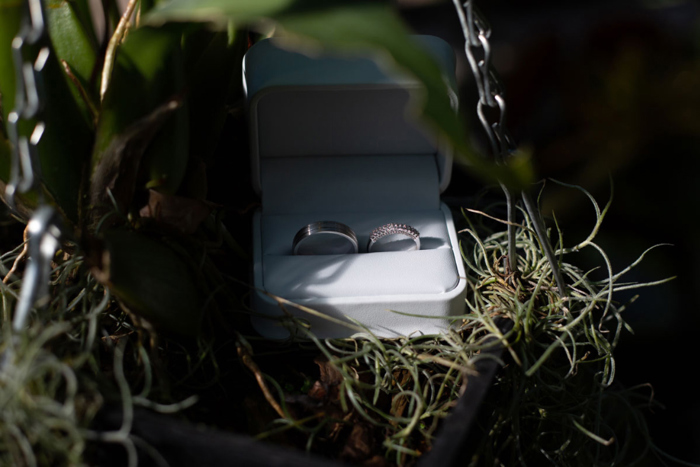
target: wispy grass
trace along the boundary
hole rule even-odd
[[[137,466],[136,445],[159,457],[130,433],[134,405],[142,405],[165,413],[190,406],[194,400],[188,399],[177,405],[158,404],[150,400],[154,376],[149,357],[149,335],[147,331],[135,329],[128,318],[118,307],[107,291],[87,272],[80,255],[66,255],[62,252],[57,255],[52,274],[51,295],[48,305],[31,316],[29,328],[20,333],[12,333],[11,315],[17,299],[21,280],[15,277],[1,283],[3,311],[0,347],[0,465],[27,466],[60,465],[85,465],[84,452],[88,442],[121,444],[127,450],[129,466]],[[105,402],[113,398],[122,406],[123,421],[119,429],[112,432],[96,432],[91,429],[91,423]],[[6,274],[23,249],[19,247],[1,256],[1,267]]]
[[[569,247],[555,222],[550,235],[567,290],[560,290],[526,210],[520,208],[517,223],[512,223],[519,258],[515,270],[508,256],[508,222],[498,219],[499,204],[463,210],[465,228],[460,232],[462,256],[467,266],[468,293],[463,316],[456,316],[449,332],[439,335],[416,335],[380,340],[359,323],[352,324],[356,333],[349,339],[318,339],[303,320],[288,316],[283,319],[305,340],[280,348],[233,332],[223,344],[206,341],[184,343],[137,326],[88,272],[80,255],[57,254],[48,306],[31,317],[29,329],[16,335],[11,332],[11,316],[21,283],[19,273],[7,275],[22,250],[22,245],[0,256],[0,269],[8,278],[1,284],[3,309],[0,351],[0,465],[82,465],[87,443],[117,443],[126,449],[129,465],[137,465],[136,447],[163,464],[160,455],[131,433],[135,405],[170,414],[196,402],[175,388],[190,380],[189,389],[215,386],[224,373],[254,374],[264,403],[275,408],[267,428],[252,434],[261,439],[285,439],[307,449],[358,462],[377,453],[396,465],[407,465],[430,449],[443,419],[448,416],[474,373],[477,360],[496,357],[484,350],[505,346],[503,361],[476,425],[478,447],[473,458],[464,461],[473,465],[630,465],[656,449],[650,439],[640,409],[652,404],[647,386],[623,390],[616,385],[614,351],[627,325],[623,317],[628,304],[615,302],[615,292],[664,283],[667,279],[640,284],[625,281],[625,275],[642,261],[651,248],[625,269],[615,272],[607,255],[595,241],[610,203],[602,208],[590,197],[596,220],[587,239]],[[321,370],[320,385],[314,389],[314,378],[308,376],[304,388],[289,386],[280,361],[288,360],[292,367],[311,363],[309,352],[321,356],[315,360]],[[90,425],[107,399],[121,405],[122,422],[114,431],[98,432]],[[569,262],[570,255],[587,248],[599,254],[601,279]],[[236,347],[241,365],[221,367],[215,349]],[[177,371],[163,371],[162,358],[178,361]],[[271,348],[276,354],[274,372],[263,362]],[[224,299],[215,306],[219,317],[231,311]],[[222,291],[218,278],[212,290]],[[308,361],[298,362],[300,351]],[[280,306],[295,306],[283,300]]]
[[[44,316],[34,316],[30,327],[23,333],[13,334],[11,330],[11,311],[17,297],[20,280],[10,280],[2,284],[3,311],[0,376],[0,465],[48,465],[61,464],[80,465],[85,444],[84,430],[102,403],[102,397],[94,385],[81,380],[79,373],[85,368],[95,364],[85,349],[94,345],[96,329],[93,322],[106,306],[104,299],[93,299],[95,294],[104,295],[104,291],[96,287],[94,281],[83,280],[80,288],[67,277],[78,268],[80,261],[73,258],[55,267],[53,289],[58,292],[49,306],[50,313]],[[3,268],[7,271],[7,265],[13,263],[20,251],[16,249],[2,256]]]
[[[507,358],[494,383],[485,418],[478,421],[482,431],[480,447],[472,460],[472,465],[543,465],[628,465],[653,447],[636,403],[636,393],[614,387],[615,367],[614,350],[624,329],[630,329],[622,316],[628,305],[615,302],[615,292],[660,284],[673,278],[642,284],[623,282],[624,277],[651,249],[644,251],[636,262],[615,274],[607,254],[594,242],[610,203],[601,209],[596,200],[589,195],[597,219],[585,241],[568,248],[563,243],[563,233],[557,229],[552,231],[556,254],[567,289],[561,291],[526,209],[519,208],[519,223],[509,223],[491,215],[501,206],[491,205],[483,211],[464,209],[463,214],[468,227],[460,232],[462,255],[468,267],[468,292],[465,315],[456,317],[451,331],[444,335],[411,336],[395,339],[379,339],[366,330],[348,339],[318,339],[305,327],[300,328],[341,377],[337,404],[346,416],[340,423],[348,431],[354,421],[363,420],[385,433],[384,450],[386,458],[401,466],[429,449],[441,419],[448,415],[474,371],[475,360],[492,357],[482,351],[497,345],[505,345]],[[586,247],[598,252],[606,278],[596,280],[566,259]],[[306,432],[312,449],[322,426],[338,431],[337,423],[318,416],[302,423],[287,412],[285,426]],[[514,228],[518,257],[517,270],[513,270],[508,258],[508,223]],[[498,322],[508,319],[513,325],[506,333]]]

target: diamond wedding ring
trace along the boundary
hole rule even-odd
[[[293,255],[322,255],[345,254],[353,254],[358,252],[358,243],[357,238],[353,230],[346,225],[338,222],[330,221],[322,221],[309,224],[298,231],[293,240]]]
[[[367,247],[367,252],[380,251],[395,251],[420,250],[420,233],[414,228],[406,224],[390,223],[372,230]]]

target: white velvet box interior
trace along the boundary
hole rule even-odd
[[[263,161],[263,210],[260,218],[263,282],[267,292],[292,300],[309,298],[358,297],[397,295],[404,296],[447,293],[458,285],[459,277],[445,213],[440,207],[437,173],[434,156],[428,155],[405,156],[268,158]],[[299,229],[311,222],[330,220],[344,223],[355,231],[360,247],[359,255],[296,256],[292,254],[292,240]],[[410,224],[421,234],[421,251],[365,252],[368,239],[372,229],[391,222]]]
[[[321,213],[309,215],[283,215],[263,216],[261,226],[264,261],[263,270],[265,287],[268,292],[288,299],[391,295],[436,294],[448,292],[457,285],[458,275],[446,227],[446,219],[441,210],[430,211],[353,213]],[[350,255],[295,256],[291,254],[291,240],[298,229],[312,219],[324,219],[328,218],[341,222],[354,228],[361,246],[360,254]],[[421,251],[364,253],[368,237],[373,227],[396,221],[414,226],[421,234]]]

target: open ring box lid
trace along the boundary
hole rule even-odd
[[[348,337],[358,331],[338,323],[356,321],[381,337],[445,332],[450,323],[449,317],[463,313],[466,279],[451,212],[439,197],[449,182],[452,160],[449,151],[440,150],[409,112],[409,89],[420,89],[415,81],[386,73],[370,58],[311,57],[285,49],[279,38],[260,41],[247,52],[243,65],[250,128],[253,184],[262,196],[262,208],[254,217],[254,264],[253,325],[261,335],[271,338],[288,338],[290,327],[278,318],[287,312],[308,322],[317,337]],[[359,254],[299,256],[292,255],[292,240],[299,229],[316,221],[336,221],[348,225],[357,233]],[[421,251],[365,252],[371,230],[391,222],[411,225],[421,233]],[[444,69],[447,82],[454,83],[454,53],[449,45],[437,37],[413,36],[416,46],[425,48]],[[312,313],[291,305],[281,305],[278,296],[319,313]]]

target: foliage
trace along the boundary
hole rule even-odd
[[[261,438],[299,429],[311,449],[344,433],[345,439],[374,433],[388,458],[401,465],[429,449],[440,419],[446,416],[492,336],[508,347],[512,359],[497,387],[519,392],[506,413],[495,411],[483,456],[510,460],[537,454],[562,463],[581,452],[592,453],[591,463],[626,455],[597,449],[611,433],[598,405],[615,375],[612,353],[624,324],[612,293],[634,285],[618,283],[626,270],[614,275],[603,253],[609,278],[598,283],[567,262],[561,265],[573,288],[567,298],[555,293],[551,273],[526,215],[518,230],[522,275],[518,277],[498,266],[505,252],[503,232],[484,233],[483,225],[465,230],[464,257],[472,269],[469,310],[453,334],[382,341],[367,332],[345,341],[323,341],[307,336],[322,354],[320,383],[337,387],[335,394],[321,397],[332,418],[308,407],[318,390],[292,399],[255,364],[262,344],[243,337],[248,325],[244,307],[228,275],[231,265],[246,255],[221,223],[222,210],[206,201],[206,170],[218,167],[215,152],[226,118],[243,112],[240,61],[249,41],[248,30],[269,30],[270,24],[301,49],[327,48],[345,53],[368,52],[419,80],[423,90],[413,97],[413,108],[479,175],[520,189],[532,181],[528,161],[517,158],[510,166],[497,166],[476,156],[465,135],[464,123],[451,104],[448,88],[435,62],[412,42],[404,25],[384,2],[260,0],[172,0],[168,2],[134,2],[120,20],[114,2],[104,2],[111,40],[101,43],[89,19],[87,0],[61,1],[47,1],[48,34],[29,48],[26,59],[45,46],[51,54],[43,75],[45,133],[39,144],[43,194],[65,218],[68,239],[54,259],[50,299],[47,308],[34,314],[27,330],[11,333],[11,312],[17,300],[26,242],[1,257],[3,310],[0,373],[0,456],[9,465],[81,464],[87,442],[122,444],[133,466],[139,440],[130,434],[134,405],[169,412],[191,406],[194,385],[217,386],[224,366],[213,350],[235,343],[241,362],[254,373],[265,397],[281,418],[258,432]],[[16,86],[9,44],[20,27],[22,2],[0,0],[0,189],[8,182],[10,147],[5,124],[14,104]],[[122,406],[122,426],[112,432],[91,429],[96,413],[109,402]],[[37,192],[19,197],[16,215],[26,221],[37,203]],[[573,441],[549,447],[542,441],[551,431],[550,419]],[[604,214],[595,205],[599,220],[589,240],[558,253],[563,256],[588,246],[602,252],[592,241]],[[581,406],[563,398],[560,405],[536,405],[554,399],[559,390],[585,398]],[[493,320],[499,316],[515,323],[504,336]],[[346,433],[351,423],[361,427],[355,435]],[[520,418],[538,427],[525,431]],[[537,447],[542,450],[521,454],[523,447]],[[531,443],[525,435],[546,433]],[[230,153],[243,151],[244,144],[235,144]]]
[[[673,278],[645,284],[623,282],[622,278],[642,260],[653,247],[644,252],[634,263],[614,274],[608,256],[594,241],[610,203],[602,210],[588,193],[596,214],[596,223],[587,239],[571,247],[563,246],[563,233],[557,229],[559,263],[569,288],[564,297],[555,289],[550,267],[534,232],[531,219],[522,211],[524,223],[517,226],[517,245],[525,253],[519,257],[519,276],[501,265],[507,250],[506,232],[490,228],[483,222],[471,223],[465,232],[470,238],[464,256],[474,275],[472,296],[468,303],[471,317],[489,322],[500,315],[513,321],[513,327],[504,338],[509,344],[511,362],[496,380],[500,399],[485,403],[491,412],[486,425],[490,430],[472,462],[479,465],[492,459],[507,464],[518,463],[566,465],[631,465],[643,457],[653,447],[638,409],[641,397],[632,391],[613,386],[615,374],[614,350],[624,329],[629,329],[622,316],[628,305],[614,301],[615,292],[659,284]],[[583,271],[565,259],[584,249],[593,249],[600,255],[605,271],[602,279],[593,279],[596,270]],[[631,445],[641,443],[641,452],[634,452]],[[469,210],[470,215],[491,216],[482,212]],[[493,206],[487,206],[485,212],[493,212]]]
[[[133,406],[142,406],[165,412],[183,409],[195,402],[197,398],[190,398],[174,405],[154,403],[151,399],[170,400],[168,381],[161,379],[155,367],[162,362],[154,348],[155,338],[144,329],[135,327],[110,294],[85,268],[84,258],[74,255],[58,263],[52,273],[52,298],[45,313],[36,316],[26,333],[12,336],[10,311],[22,282],[7,269],[21,256],[21,246],[2,255],[0,266],[7,279],[2,284],[3,309],[0,375],[0,465],[84,465],[87,443],[115,443],[123,445],[129,454],[130,465],[136,465],[136,440],[130,435]],[[120,429],[109,431],[92,429],[91,424],[103,404],[117,404],[123,407],[123,421]]]
[[[625,275],[640,263],[649,250],[630,266],[614,274],[604,252],[593,242],[608,206],[601,210],[593,200],[598,220],[589,237],[571,248],[558,244],[562,270],[571,286],[569,296],[561,297],[525,210],[517,230],[522,275],[518,277],[506,268],[507,235],[502,222],[488,213],[502,210],[498,203],[464,211],[467,227],[461,231],[463,257],[470,267],[467,313],[455,318],[453,331],[443,335],[418,335],[386,340],[361,331],[349,339],[319,340],[300,323],[309,340],[305,343],[274,344],[235,333],[216,334],[210,324],[204,338],[193,341],[168,332],[151,333],[137,316],[122,311],[108,290],[87,273],[83,257],[71,254],[58,261],[52,276],[52,299],[45,312],[37,315],[27,333],[17,340],[10,338],[9,311],[22,281],[7,270],[21,257],[22,245],[2,256],[1,266],[8,279],[3,284],[4,313],[3,362],[0,385],[4,399],[2,420],[4,460],[10,464],[53,462],[82,462],[87,443],[121,443],[134,463],[139,440],[129,434],[134,407],[141,406],[168,413],[193,405],[194,393],[207,394],[220,385],[224,374],[232,373],[245,398],[232,402],[248,419],[248,429],[260,439],[279,439],[352,462],[369,461],[406,465],[430,449],[442,419],[447,416],[474,373],[475,361],[493,357],[483,351],[500,344],[506,347],[503,364],[478,421],[478,446],[470,464],[630,465],[649,451],[659,454],[650,440],[640,410],[653,402],[641,393],[644,387],[625,389],[614,385],[615,362],[613,352],[626,325],[622,315],[628,305],[614,302],[614,292],[652,285],[623,282]],[[594,271],[582,271],[564,259],[585,248],[600,252],[606,275],[593,280]],[[97,412],[105,404],[121,404],[124,416],[120,429],[106,432],[90,428]],[[240,361],[216,357],[216,349],[230,348],[235,341]],[[241,362],[253,373],[262,392],[254,390],[255,380],[240,373]],[[189,409],[188,418],[201,421],[202,413]],[[296,362],[293,370],[279,364],[280,360]],[[308,368],[312,358],[318,374]],[[261,400],[251,406],[250,396]],[[235,317],[226,313],[224,323]],[[255,409],[270,404],[271,410]]]
[[[321,371],[320,384],[337,388],[332,398],[312,388],[306,397],[324,403],[309,413],[309,400],[287,396],[286,418],[277,420],[269,434],[292,428],[307,433],[309,446],[320,446],[336,442],[340,428],[366,422],[365,439],[386,438],[383,445],[387,459],[404,466],[429,448],[440,419],[445,417],[474,372],[474,363],[481,358],[494,358],[483,351],[503,344],[509,354],[485,405],[487,414],[480,422],[479,441],[470,465],[631,465],[656,449],[650,440],[639,408],[652,404],[638,391],[644,387],[626,389],[614,386],[615,362],[613,352],[626,325],[622,315],[628,305],[614,302],[613,293],[658,284],[668,280],[644,284],[623,282],[623,277],[641,261],[651,248],[625,269],[614,274],[606,254],[594,241],[609,205],[602,210],[591,197],[597,220],[588,238],[572,247],[562,246],[562,233],[558,230],[560,266],[570,288],[563,298],[557,289],[556,282],[526,210],[520,209],[523,223],[516,226],[520,274],[508,270],[506,222],[487,214],[503,210],[499,203],[488,204],[483,211],[464,209],[468,228],[462,229],[462,251],[468,270],[467,314],[456,318],[454,331],[445,335],[408,337],[381,341],[369,333],[356,334],[352,339],[321,341],[309,335],[327,361],[317,363],[330,366],[335,375],[329,378],[330,370]],[[599,252],[606,271],[604,279],[592,280],[593,271],[583,271],[564,259],[586,248]],[[305,406],[303,423],[292,415]],[[347,442],[358,444],[355,427]],[[353,451],[341,443],[342,452]],[[355,454],[354,461],[368,460]],[[329,406],[342,415],[322,416],[334,413]]]

